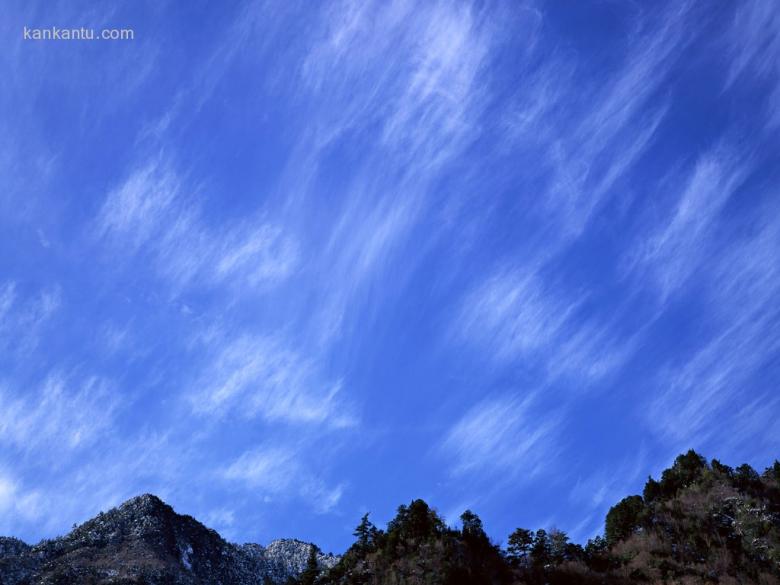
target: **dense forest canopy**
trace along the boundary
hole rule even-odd
[[[300,585],[407,584],[502,584],[663,582],[676,583],[780,583],[780,462],[776,462],[760,474],[747,464],[732,468],[714,459],[710,462],[692,450],[679,456],[658,480],[649,477],[641,495],[631,495],[616,503],[605,517],[604,534],[581,544],[572,542],[563,530],[518,528],[507,536],[504,547],[489,539],[477,514],[468,509],[461,515],[461,529],[451,527],[422,499],[400,506],[395,517],[383,531],[371,523],[366,513],[353,533],[357,539],[334,569],[319,574],[315,567],[301,578]]]

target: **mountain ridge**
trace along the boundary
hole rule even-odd
[[[227,541],[216,532],[189,516],[176,513],[172,507],[153,494],[141,494],[82,523],[65,535],[31,545],[12,537],[0,537],[0,585],[87,583],[159,583],[185,585],[192,583],[279,584],[295,578],[304,570],[314,544],[294,539],[276,539],[265,546],[253,543],[236,544]],[[319,568],[328,569],[340,560],[334,555],[321,553],[315,548]]]

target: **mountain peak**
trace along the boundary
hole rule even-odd
[[[304,569],[313,544],[295,540],[283,539],[273,541],[266,547],[254,544],[236,545],[225,541],[220,535],[189,516],[181,515],[157,496],[147,493],[132,498],[78,526],[65,536],[43,542],[33,548],[13,538],[0,538],[0,581],[4,585],[24,585],[30,582],[94,583],[174,583],[181,585],[200,583],[228,583],[238,585],[256,585],[262,583],[285,583],[289,578],[298,576]],[[319,554],[318,559],[322,567],[332,567],[338,560],[336,556]]]
[[[146,493],[130,498],[117,507],[120,509],[126,508],[155,510],[165,508],[170,508],[170,506],[157,496],[151,493]]]

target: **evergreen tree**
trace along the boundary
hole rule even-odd
[[[759,480],[759,476],[757,472],[748,464],[742,464],[736,468],[734,476],[736,480],[741,481],[745,483],[750,483],[755,482]]]
[[[761,489],[760,475],[748,464],[742,464],[735,469],[733,477],[733,482],[736,488],[741,491],[753,494]]]
[[[617,504],[610,509],[606,517],[605,530],[606,539],[610,546],[619,541],[625,539],[641,527],[643,522],[645,509],[644,502],[641,496],[635,495],[623,499]]]
[[[775,460],[772,466],[768,467],[765,471],[763,475],[766,479],[773,479],[778,482],[780,482],[780,461]]]
[[[369,550],[374,547],[378,533],[379,532],[375,525],[369,520],[369,512],[363,515],[360,523],[352,534],[357,538],[356,546],[363,550]]]
[[[662,496],[666,498],[675,496],[679,490],[690,485],[700,479],[703,473],[708,467],[706,459],[693,450],[689,450],[688,452],[677,457],[672,467],[663,471],[660,486]]]
[[[487,537],[484,531],[482,521],[475,513],[470,510],[466,510],[460,517],[462,524],[462,534],[465,538],[475,540],[487,540]]]
[[[299,585],[313,585],[315,582],[320,572],[318,558],[319,548],[315,545],[311,545],[306,567],[301,574],[299,581]]]
[[[652,478],[653,477],[649,477],[644,487],[643,494],[643,499],[648,503],[653,502],[661,498],[661,490],[660,483]]]
[[[592,569],[599,571],[606,571],[609,567],[609,550],[607,540],[597,535],[594,539],[589,539],[584,549],[584,556],[586,564]]]
[[[721,463],[718,459],[712,459],[711,466],[712,470],[723,475],[730,478],[733,474],[733,469],[730,467]]]
[[[518,528],[508,536],[508,543],[507,550],[509,559],[516,564],[523,564],[527,562],[528,558],[534,539],[533,533],[529,530],[522,528]]]
[[[550,542],[547,533],[543,528],[536,531],[531,548],[531,557],[534,565],[542,567],[546,565],[550,562],[551,558]]]
[[[555,528],[554,528],[549,533],[548,538],[550,549],[550,558],[555,563],[560,563],[568,559],[570,554],[568,535],[564,532]]]
[[[436,513],[428,505],[425,501],[418,499],[411,502],[406,511],[404,520],[399,522],[403,533],[407,536],[413,538],[426,538],[437,535],[443,530],[445,525]]]

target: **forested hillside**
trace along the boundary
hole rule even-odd
[[[611,508],[606,517],[604,534],[583,544],[572,543],[563,531],[519,528],[507,537],[503,548],[487,536],[477,515],[470,511],[463,512],[461,529],[449,528],[434,510],[420,499],[399,507],[397,515],[383,531],[373,526],[365,515],[355,532],[357,540],[333,569],[316,579],[316,583],[339,585],[444,584],[643,583],[780,583],[780,461],[760,474],[746,464],[733,469],[715,460],[708,462],[693,450],[677,458],[658,480],[649,477],[642,494],[626,497]],[[307,585],[315,582],[312,574]]]

